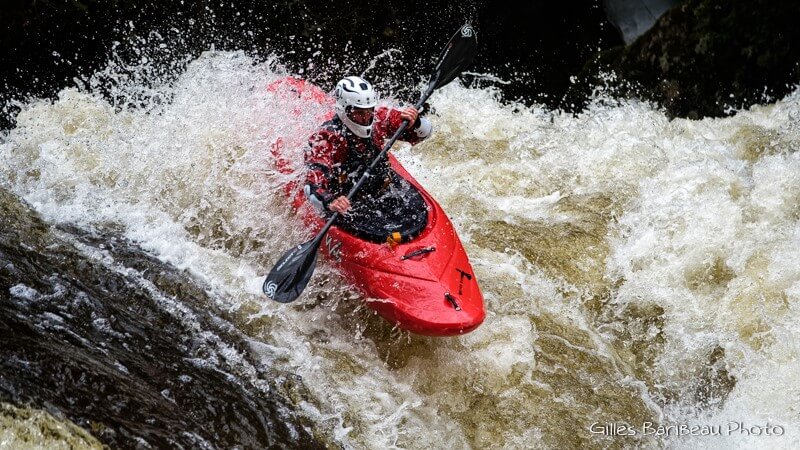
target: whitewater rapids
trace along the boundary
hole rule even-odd
[[[55,101],[22,101],[16,127],[0,137],[0,184],[30,204],[50,223],[116,230],[158,259],[187,272],[206,285],[216,308],[226,310],[264,364],[300,375],[311,395],[296,406],[346,448],[561,448],[593,447],[744,448],[795,448],[800,445],[800,327],[800,93],[720,119],[671,120],[645,102],[599,100],[578,117],[540,107],[503,104],[491,88],[469,88],[455,82],[432,95],[434,136],[416,147],[398,144],[393,153],[448,212],[467,250],[486,299],[487,319],[478,330],[459,338],[428,338],[399,333],[363,306],[363,298],[341,281],[334,268],[323,263],[301,299],[290,306],[267,301],[259,287],[272,263],[290,245],[308,237],[287,208],[279,186],[287,180],[271,168],[269,146],[280,136],[300,151],[323,111],[301,101],[287,104],[266,91],[266,84],[286,75],[275,61],[257,63],[241,52],[205,52],[171,82],[159,85],[105,71],[114,102],[83,88],[64,89]],[[716,436],[642,434],[643,423],[723,427]],[[780,426],[781,435],[746,436],[741,430],[725,433],[731,422],[753,427]],[[603,427],[624,424],[638,431],[634,436],[615,435]],[[12,301],[25,293],[22,287],[5,295]]]

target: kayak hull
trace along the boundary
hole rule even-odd
[[[485,317],[484,299],[467,255],[449,219],[441,207],[390,153],[389,160],[396,173],[415,187],[423,197],[428,211],[428,221],[422,232],[408,242],[392,243],[377,243],[364,240],[335,226],[331,227],[321,245],[321,251],[325,257],[339,267],[344,277],[366,295],[366,304],[392,324],[416,334],[431,336],[454,336],[472,331],[482,323]],[[300,187],[300,181],[296,177],[284,186],[284,191],[306,226],[314,234],[325,225],[325,218],[308,202]],[[270,84],[267,89],[277,95],[300,97],[310,102],[325,105],[331,102],[330,98],[315,86],[298,79],[286,78]],[[276,168],[285,174],[298,175],[280,138],[273,144],[272,153]]]

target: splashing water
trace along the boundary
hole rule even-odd
[[[800,94],[723,119],[669,120],[651,105],[635,102],[599,102],[578,117],[547,110],[500,103],[494,90],[449,85],[432,96],[434,137],[416,147],[396,146],[395,155],[449,213],[469,254],[487,301],[487,320],[477,331],[459,338],[427,338],[399,333],[362,306],[362,298],[338,278],[335,268],[323,263],[300,301],[290,306],[268,302],[259,291],[264,274],[287,245],[308,236],[288,209],[281,188],[287,177],[273,169],[269,147],[279,137],[299,152],[324,111],[303,100],[289,101],[271,96],[264,87],[285,74],[273,60],[260,64],[240,52],[205,52],[171,83],[145,88],[140,81],[120,82],[110,88],[118,98],[147,89],[147,108],[114,104],[84,89],[64,89],[56,100],[24,103],[16,126],[0,142],[0,181],[52,222],[116,229],[161,260],[188,271],[208,286],[217,307],[227,311],[266,363],[302,375],[310,393],[299,408],[347,448],[502,448],[602,446],[788,448],[800,445],[797,341],[800,318],[800,131]],[[719,425],[719,437],[644,434],[645,422],[664,425]],[[727,432],[732,423],[752,427],[781,426],[781,436],[746,436],[741,429]],[[634,437],[593,430],[611,423],[632,425]]]

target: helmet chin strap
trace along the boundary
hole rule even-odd
[[[361,125],[357,123],[350,119],[344,111],[337,111],[337,114],[344,124],[357,136],[362,138],[366,138],[370,137],[373,123],[374,123],[374,119],[369,125]]]

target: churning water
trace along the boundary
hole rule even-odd
[[[30,204],[49,222],[87,229],[113,229],[162,262],[188,272],[206,287],[210,300],[247,338],[260,363],[300,375],[309,395],[296,399],[297,412],[314,422],[335,441],[349,448],[574,448],[578,446],[680,448],[788,448],[800,446],[800,162],[800,93],[723,119],[671,120],[649,104],[600,100],[578,117],[535,107],[499,103],[493,89],[449,85],[432,95],[434,136],[418,146],[396,145],[395,155],[449,213],[468,252],[486,298],[488,317],[478,330],[459,338],[426,338],[398,332],[363,307],[363,298],[341,281],[334,268],[323,263],[300,301],[289,306],[269,302],[259,290],[267,270],[287,247],[308,237],[288,209],[280,187],[286,177],[273,169],[269,147],[280,136],[299,151],[324,112],[311,102],[274,97],[264,86],[286,75],[274,61],[259,63],[239,52],[206,52],[170,83],[156,84],[142,70],[123,77],[113,66],[97,76],[114,101],[83,88],[64,89],[55,101],[32,100],[22,103],[17,125],[0,140],[0,184]],[[21,302],[27,289],[21,284],[3,296]]]

